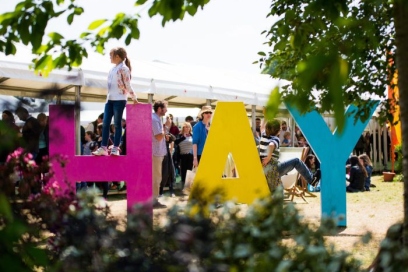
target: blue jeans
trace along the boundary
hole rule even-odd
[[[114,138],[114,147],[118,147],[120,143],[122,135],[122,128],[121,123],[124,109],[126,105],[127,100],[108,100],[105,106],[103,123],[102,140],[101,146],[107,147],[109,139],[110,126],[113,116],[114,120],[115,131]]]
[[[283,162],[279,162],[278,165],[278,169],[280,177],[281,176],[285,175],[291,171],[291,170],[296,169],[299,173],[300,175],[304,177],[309,184],[311,183],[313,179],[313,175],[306,165],[298,158],[294,158]]]

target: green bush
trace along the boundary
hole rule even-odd
[[[61,192],[55,184],[47,183],[39,193],[20,200],[8,189],[9,195],[0,197],[0,271],[121,271],[362,271],[360,262],[347,252],[336,250],[334,246],[326,243],[324,236],[337,234],[336,222],[332,220],[323,220],[320,226],[311,225],[304,222],[293,204],[284,202],[282,189],[277,190],[273,197],[258,200],[243,213],[240,209],[240,205],[230,202],[221,203],[222,190],[212,194],[211,201],[202,198],[204,188],[195,188],[192,194],[192,199],[185,208],[173,207],[167,213],[167,222],[165,226],[153,226],[152,221],[150,204],[136,206],[128,216],[126,230],[120,230],[123,223],[112,217],[109,209],[95,192],[91,190],[76,195],[69,191]],[[396,271],[403,271],[406,267],[405,251],[399,251],[401,244],[390,245],[386,239],[376,263],[376,270],[391,262]],[[0,188],[8,188],[7,179],[15,170],[12,164],[28,163],[32,167],[20,167],[25,171],[30,172],[36,169],[23,153],[4,167],[0,181]]]
[[[25,218],[23,231],[18,232],[13,240],[1,240],[2,246],[13,247],[19,244],[26,249],[41,249],[35,254],[48,257],[36,262],[27,258],[24,254],[25,250],[14,252],[16,259],[25,260],[26,268],[18,271],[31,271],[33,266],[42,267],[46,271],[212,271],[359,271],[360,263],[344,251],[336,251],[334,247],[325,243],[324,235],[334,234],[336,223],[330,220],[325,221],[318,227],[303,223],[294,205],[283,203],[282,192],[278,192],[274,197],[260,200],[248,208],[244,216],[240,212],[239,205],[229,202],[224,203],[221,208],[216,209],[214,204],[209,203],[209,213],[202,209],[202,199],[194,200],[185,208],[175,207],[167,212],[168,223],[163,227],[153,226],[149,212],[150,206],[138,205],[128,217],[127,228],[123,231],[117,230],[120,222],[110,216],[109,208],[98,208],[99,198],[95,192],[85,192],[72,199],[71,203],[64,201],[69,208],[65,210],[49,205],[48,214],[41,208],[24,209],[32,215]],[[24,233],[31,228],[37,230],[30,244],[20,243]],[[2,212],[1,216],[4,227],[14,229],[16,223],[4,220],[6,212]],[[42,204],[33,199],[30,205],[37,206]],[[44,230],[53,234],[44,239]],[[15,214],[23,214],[16,211],[16,205],[13,209]],[[42,199],[41,193],[34,199]],[[51,218],[59,218],[59,225],[56,220]],[[37,240],[35,248],[32,243]]]
[[[399,144],[395,146],[396,161],[395,162],[395,172],[397,173],[401,173],[402,171],[403,164],[402,161],[403,156],[402,151],[402,144]]]

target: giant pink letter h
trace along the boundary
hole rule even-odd
[[[126,105],[127,117],[126,137],[127,143],[127,155],[123,156],[85,156],[75,155],[76,140],[75,135],[74,106],[50,105],[50,157],[52,158],[56,155],[62,155],[67,159],[67,163],[63,168],[57,163],[53,162],[54,179],[58,181],[61,188],[64,189],[67,185],[64,180],[73,185],[71,188],[75,188],[75,181],[127,181],[127,201],[128,211],[134,204],[151,200],[152,196],[152,151],[151,108],[150,104]]]

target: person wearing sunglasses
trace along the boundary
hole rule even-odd
[[[207,137],[209,129],[209,124],[212,117],[213,110],[212,110],[211,106],[203,106],[197,117],[199,118],[199,122],[193,127],[193,167],[197,167],[199,163],[204,147]]]

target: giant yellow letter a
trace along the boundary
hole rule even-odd
[[[223,192],[226,200],[235,200],[240,203],[245,203],[250,204],[257,198],[266,196],[270,194],[260,161],[253,135],[249,124],[244,105],[242,102],[218,102],[208,135],[195,179],[193,185],[192,191],[198,188],[205,188],[204,197],[207,197],[215,191]],[[239,177],[235,178],[222,178],[223,173],[226,163],[227,157],[230,152],[235,162]]]

